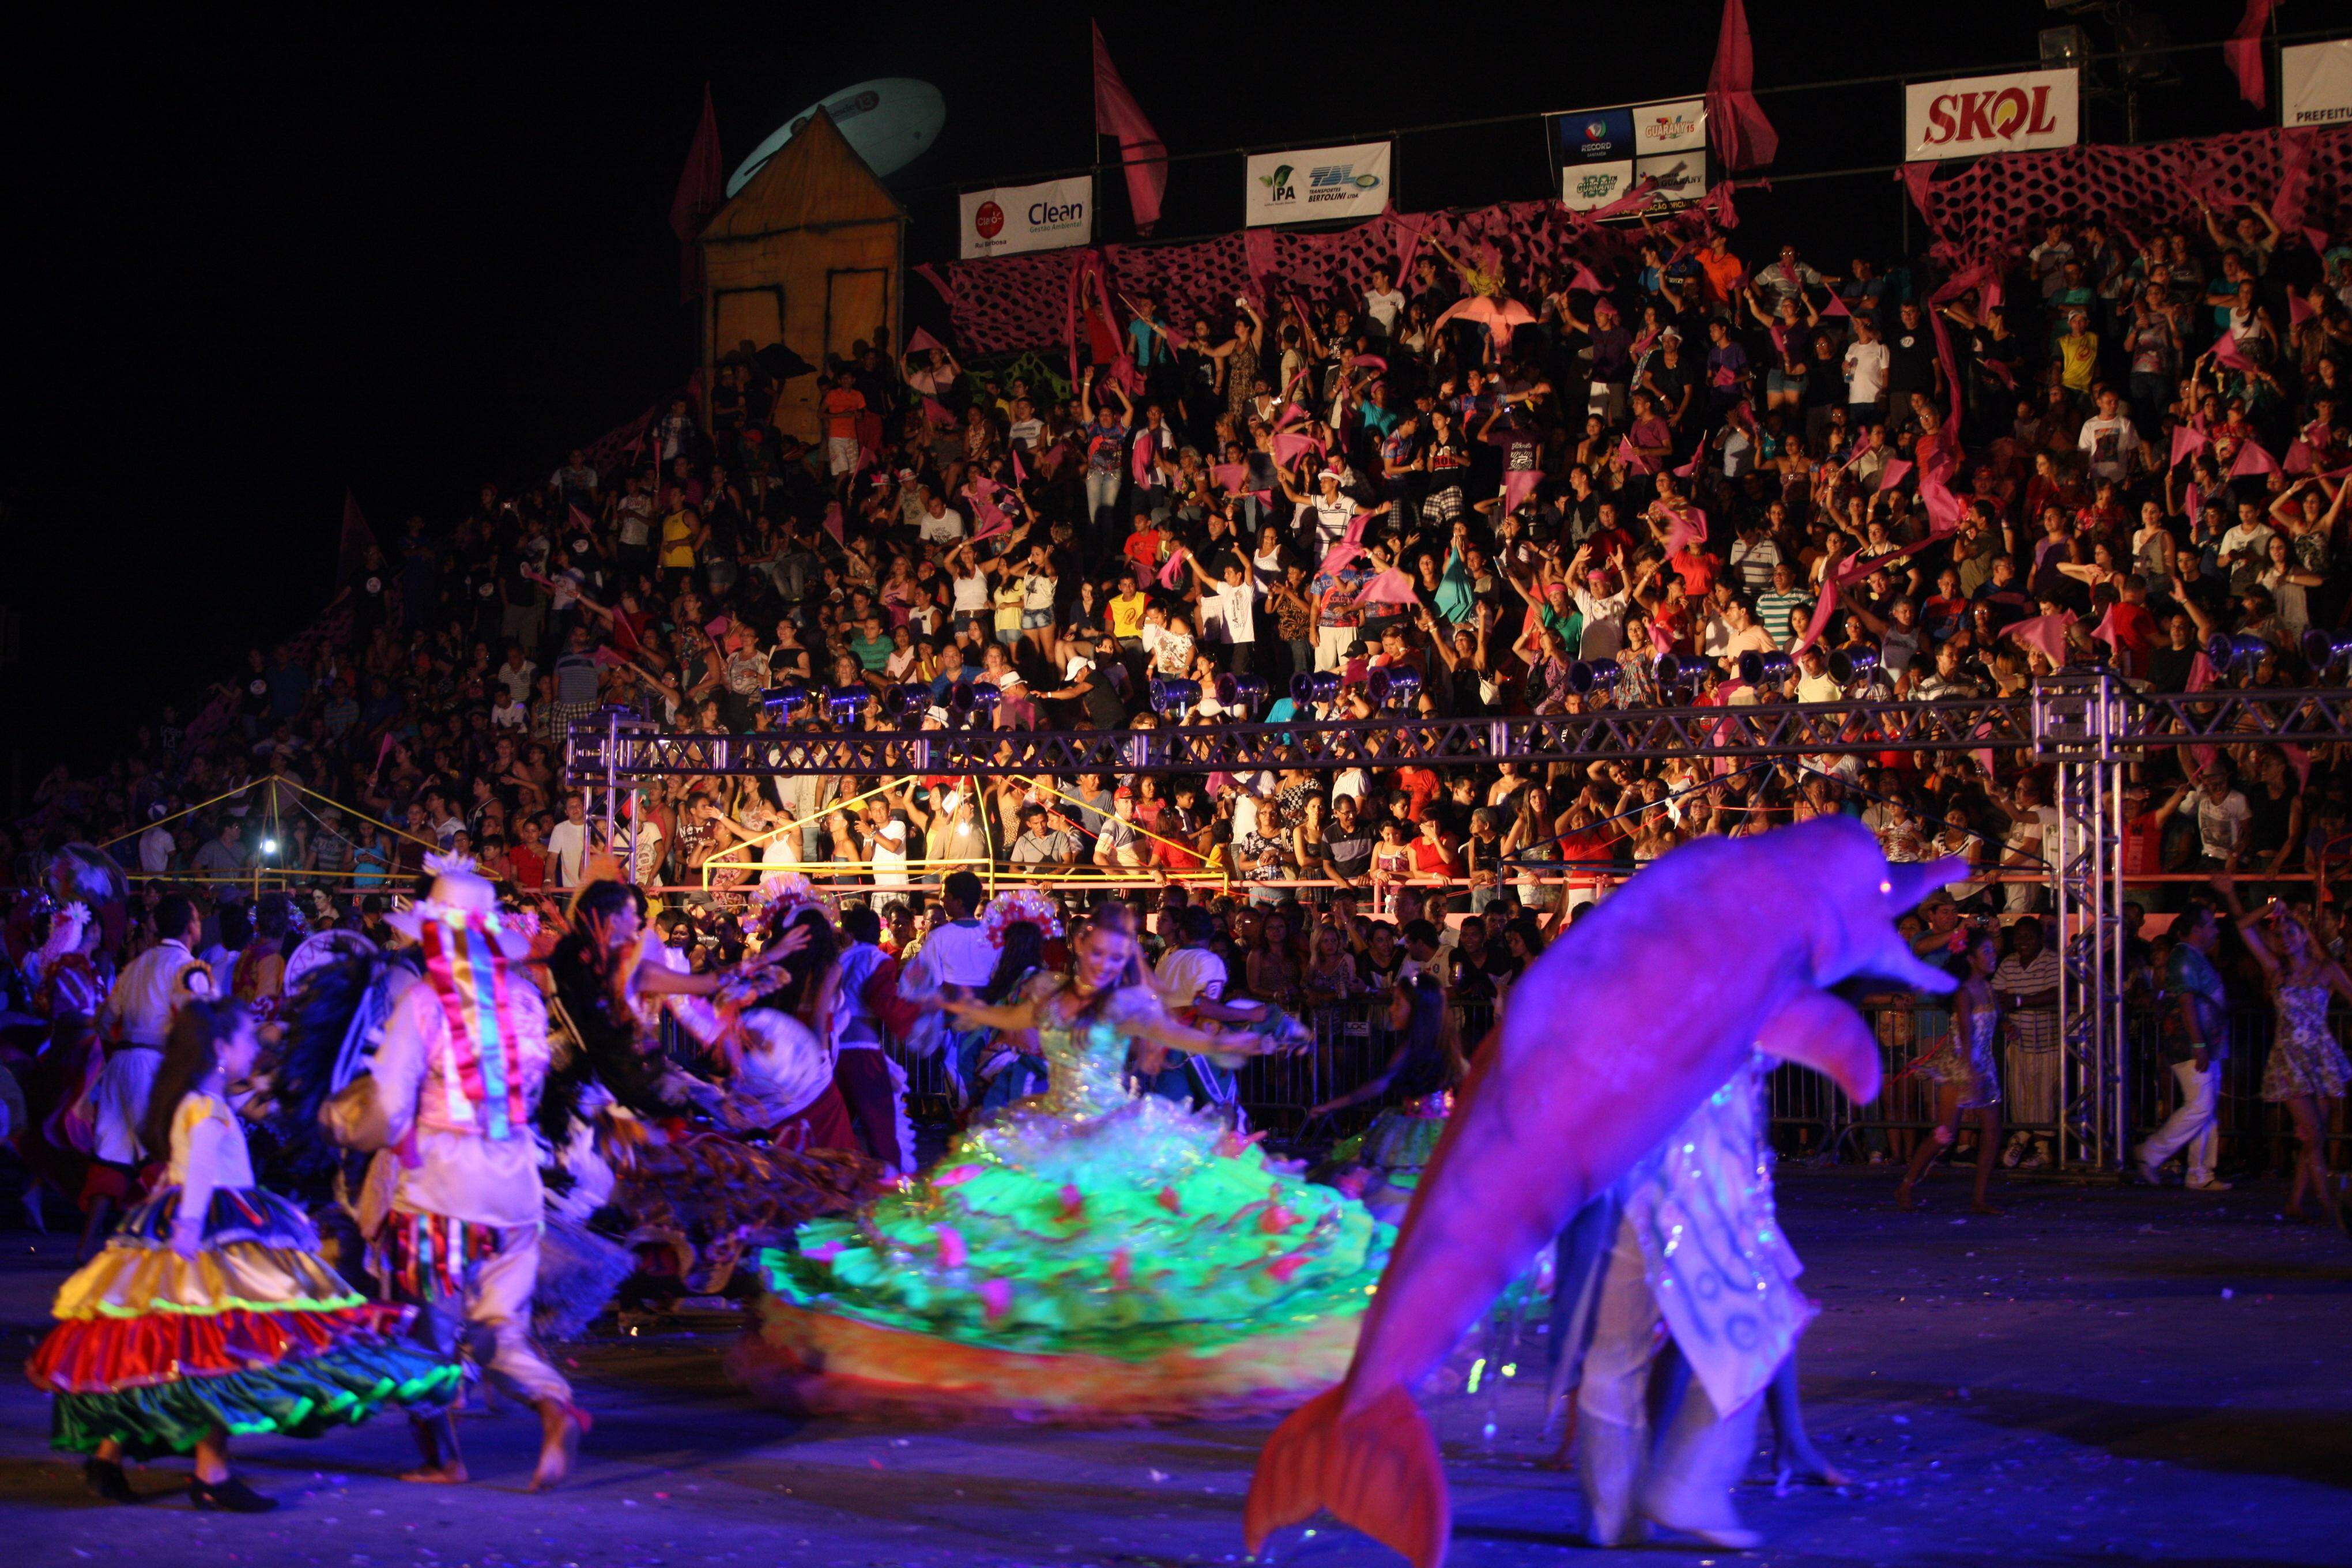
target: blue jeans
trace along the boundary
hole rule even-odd
[[[1084,477],[1088,517],[1100,528],[1110,529],[1118,523],[1118,508],[1123,477],[1117,472],[1103,473],[1089,469]]]

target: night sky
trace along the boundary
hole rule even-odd
[[[576,11],[526,22],[488,6],[392,20],[316,13],[260,22],[216,10],[171,20],[14,21],[10,172],[15,258],[6,453],[0,478],[10,556],[0,595],[23,618],[24,658],[0,682],[20,785],[57,759],[92,763],[162,706],[233,671],[245,647],[300,627],[329,594],[345,486],[387,537],[414,511],[445,524],[480,480],[543,478],[565,448],[635,415],[691,368],[692,317],[679,305],[667,210],[708,79],[715,94],[727,165],[810,101],[872,76],[928,79],[948,100],[940,145],[892,181],[917,218],[912,259],[938,259],[952,242],[950,183],[1058,170],[1093,155],[1086,8],[1040,4]],[[1717,0],[1495,7],[1100,6],[1096,12],[1131,88],[1175,153],[1299,138],[1358,139],[1401,126],[1701,92],[1713,49]],[[1750,0],[1759,86],[1913,69],[1928,76],[2032,58],[2042,0],[1932,11]],[[1406,209],[1538,197],[1551,188],[1541,133],[1533,123],[1404,141],[1397,194]],[[1899,240],[1897,187],[1881,177],[1741,196],[1746,255],[1794,232],[1828,270],[1854,245],[1886,254]],[[1899,89],[1893,85],[1764,100],[1782,135],[1780,173],[1893,162],[1899,143]],[[2185,86],[2150,95],[2144,134],[2247,128],[2260,119],[2231,96],[2216,51],[2184,62]],[[1182,237],[1239,224],[1239,160],[1176,165],[1161,233]],[[2181,42],[2221,37],[2237,5],[2158,4]],[[1104,194],[1110,237],[1129,238],[1122,191]],[[2282,21],[2317,25],[2319,6],[2294,5]],[[912,322],[936,300],[915,283]]]

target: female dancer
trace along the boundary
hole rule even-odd
[[[33,1383],[55,1395],[52,1446],[89,1455],[84,1476],[105,1500],[135,1502],[121,1461],[194,1450],[196,1472],[189,1494],[197,1509],[259,1513],[277,1506],[230,1473],[227,1434],[269,1432],[308,1436],[363,1419],[385,1403],[437,1406],[457,1391],[460,1366],[430,1355],[402,1334],[409,1310],[371,1305],[317,1255],[318,1235],[295,1206],[255,1184],[245,1134],[228,1101],[228,1086],[250,1075],[258,1047],[252,1016],[235,1003],[184,1003],[171,1027],[142,1132],[147,1148],[169,1151],[168,1184],[128,1213],[102,1252],[60,1288],[53,1310],[58,1321],[26,1365]]]
[[[1341,1374],[1391,1234],[1351,1199],[1282,1174],[1214,1118],[1129,1089],[1129,1068],[1148,1078],[1171,1049],[1232,1058],[1284,1047],[1258,1035],[1186,1027],[1171,1020],[1142,973],[1132,913],[1108,902],[1076,940],[1074,975],[1039,974],[1013,1003],[942,1002],[961,1021],[1008,1032],[1034,1029],[1050,1072],[1050,1089],[952,1142],[937,1168],[846,1218],[803,1226],[794,1255],[771,1249],[760,1258],[770,1288],[759,1335],[738,1352],[735,1373],[805,1408],[1011,1414],[1065,1422],[1165,1418],[1288,1405]]]
[[[1981,1215],[2000,1213],[1988,1204],[1989,1183],[1998,1156],[2000,1126],[2000,1086],[1994,1040],[2000,1018],[1989,980],[2000,961],[1998,943],[1990,931],[1978,931],[1968,945],[1969,976],[1951,1000],[1953,1028],[1941,1045],[1919,1063],[1919,1068],[1937,1085],[1937,1123],[1931,1138],[1917,1147],[1896,1192],[1897,1207],[1908,1212],[1915,1207],[1915,1187],[1930,1164],[1955,1143],[1961,1117],[1975,1110],[1979,1121],[1976,1176],[1971,1212]]]
[[[1346,1095],[1317,1105],[1307,1113],[1308,1125],[1344,1108],[1399,1094],[1404,1102],[1383,1110],[1364,1133],[1333,1147],[1331,1163],[1361,1167],[1358,1185],[1365,1203],[1376,1215],[1393,1224],[1400,1220],[1435,1148],[1453,1100],[1452,1091],[1465,1073],[1444,990],[1432,973],[1392,984],[1387,1026],[1397,1044],[1383,1071]]]
[[[1022,889],[997,895],[982,915],[982,930],[1001,952],[994,972],[979,994],[981,1002],[994,1006],[1008,1005],[1021,997],[1044,968],[1045,944],[1064,935],[1063,924],[1046,897],[1036,889]],[[1047,1077],[1035,1029],[966,1034],[961,1076],[973,1090],[975,1121],[1047,1088]]]
[[[2329,1118],[2322,1103],[2342,1098],[2352,1067],[2326,1022],[2331,994],[2352,1002],[2352,977],[2319,946],[2285,906],[2273,899],[2261,915],[2251,915],[2240,905],[2231,879],[2219,874],[2211,880],[2265,976],[2277,1011],[2277,1026],[2263,1079],[2263,1099],[2287,1106],[2301,1147],[2285,1213],[2300,1219],[2306,1187],[2314,1191],[2324,1213],[2336,1226],[2352,1235],[2352,1222],[2340,1204],[2326,1159],[2325,1128]]]

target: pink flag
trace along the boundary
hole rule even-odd
[[[1515,510],[1534,494],[1541,479],[1541,473],[1534,468],[1510,471],[1505,475],[1502,491],[1503,508],[1506,514]]]
[[[1840,296],[1832,292],[1820,313],[1825,317],[1850,318],[1851,312]]]
[[[1580,262],[1567,286],[1571,290],[1580,290],[1597,293],[1605,292],[1604,288],[1588,265]]]
[[[2261,110],[2267,105],[2266,79],[2262,55],[2262,40],[2273,0],[2249,0],[2242,21],[2231,38],[2223,44],[2223,51],[2237,79],[2243,100]]]
[[[843,511],[839,502],[832,502],[827,505],[822,520],[822,525],[837,545],[843,542],[845,538]]]
[[[1324,450],[1324,443],[1311,437],[1295,431],[1285,431],[1275,434],[1270,440],[1277,463],[1286,467],[1299,456],[1310,450],[1319,453]]]
[[[2311,448],[2304,440],[2297,438],[2288,447],[2283,464],[2283,471],[2290,476],[2308,473],[2315,466]]]
[[[2007,627],[2002,635],[2014,638],[2022,646],[2042,654],[2054,669],[2063,667],[2065,661],[2066,630],[2076,619],[2072,612],[2062,612],[2053,616],[2042,616],[2017,622]]]
[[[2225,329],[2216,340],[2212,351],[2217,363],[2242,373],[2252,373],[2256,367],[2241,344],[2234,331]]]
[[[2185,684],[2187,690],[2191,693],[2200,692],[2213,686],[2218,679],[2218,673],[2204,653],[2200,650],[2194,655]]]
[[[1179,550],[1171,552],[1159,573],[1159,585],[1164,589],[1173,589],[1182,581],[1188,558]]]
[[[1148,235],[1159,219],[1168,177],[1165,145],[1143,114],[1111,60],[1098,25],[1091,24],[1095,103],[1097,133],[1116,138],[1119,142],[1132,212],[1138,231]]]
[[[2250,439],[2242,443],[2231,469],[2231,477],[2237,478],[2281,471],[2279,463],[2259,441]]]
[[[669,216],[672,228],[680,244],[682,300],[691,300],[700,292],[703,281],[697,240],[709,218],[725,202],[725,185],[720,147],[710,90],[707,83],[700,119],[675,193]]]
[[[1709,136],[1728,169],[1738,171],[1771,162],[1777,152],[1777,134],[1752,92],[1754,70],[1752,47],[1743,0],[1725,0],[1717,50],[1706,96]]]
[[[1417,603],[1417,597],[1410,581],[1401,570],[1391,567],[1379,572],[1358,595],[1355,602],[1360,605],[1378,604],[1404,605]]]
[[[1655,201],[1656,183],[1654,177],[1645,177],[1636,181],[1624,195],[1586,215],[1594,220],[1633,216],[1645,209]]]
[[[2314,251],[2324,255],[2328,247],[2330,236],[2326,229],[2314,226],[2304,226],[2302,231]]]
[[[1675,477],[1685,479],[1693,479],[1706,453],[1706,443],[1702,441],[1685,462],[1671,470]]]
[[[1244,463],[1217,464],[1212,468],[1212,479],[1217,487],[1230,493],[1240,493],[1246,484],[1247,469]]]
[[[572,527],[584,531],[593,530],[595,522],[575,503],[568,504],[568,517]]]
[[[2288,295],[2291,325],[2299,325],[2312,318],[2314,310],[2302,291],[2290,289]]]
[[[1910,460],[1893,458],[1887,462],[1883,469],[1879,489],[1884,491],[1895,489],[1911,472],[1914,466]]]
[[[1026,484],[1028,477],[1021,453],[1021,447],[1017,443],[1011,447],[1011,460],[1017,482]]]
[[[2111,605],[2091,633],[2093,640],[2104,642],[2120,653],[2122,646],[2119,633],[2116,626],[2116,606]]]
[[[1631,441],[1629,437],[1622,437],[1619,447],[1613,456],[1636,473],[1647,474],[1655,473],[1654,466]]]
[[[934,398],[927,395],[921,400],[927,418],[931,424],[945,428],[952,428],[957,423],[954,415]]]
[[[2209,439],[2203,433],[2187,425],[2175,426],[2172,436],[2168,467],[2176,467],[2209,446]]]
[[[925,330],[918,326],[912,332],[908,342],[908,348],[910,353],[919,353],[944,349],[944,345]]]
[[[1139,486],[1149,485],[1152,476],[1153,437],[1147,431],[1137,438],[1130,449],[1130,471],[1133,481]]]

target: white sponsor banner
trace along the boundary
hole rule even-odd
[[[1702,150],[1636,160],[1635,179],[1655,181],[1655,195],[1663,202],[1672,205],[1685,205],[1702,200],[1706,194],[1706,153]]]
[[[2078,141],[2078,72],[2070,68],[1908,84],[1906,90],[1906,160],[1927,161],[2071,145]]]
[[[1633,182],[1633,161],[1629,160],[1569,164],[1562,166],[1561,205],[1572,210],[1588,211],[1601,207],[1626,195]]]
[[[1706,110],[1703,98],[1638,105],[1633,108],[1634,152],[1639,160],[1665,154],[1693,153],[1703,153],[1706,147]]]
[[[965,259],[1087,245],[1091,239],[1092,180],[1087,175],[1034,184],[966,192],[961,197],[961,257]]]
[[[1247,160],[1245,181],[1245,224],[1251,226],[1374,216],[1390,202],[1391,143],[1381,142],[1254,155]]]
[[[2288,129],[2352,124],[2352,38],[2282,48],[2281,53],[2281,124]]]

